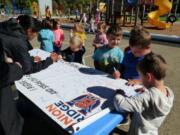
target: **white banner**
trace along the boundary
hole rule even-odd
[[[98,71],[94,69],[80,64],[64,62],[65,61],[60,61],[55,63],[46,69],[40,72],[33,74],[24,76],[22,79],[16,82],[17,89],[35,104],[44,112],[62,127],[70,132],[72,131],[72,127],[77,127],[74,125],[80,122],[83,123],[78,125],[78,130],[85,127],[99,118],[107,114],[111,110],[108,108],[113,108],[113,103],[112,103],[115,92],[115,90],[120,88],[125,90],[127,96],[135,95],[137,93],[133,90],[138,87],[130,87],[125,85],[126,81],[121,79],[117,80],[107,77],[108,75],[102,72]],[[51,54],[38,49],[35,49],[29,53],[33,56],[39,55],[44,59]],[[73,129],[73,132],[76,132],[76,129]],[[84,120],[88,118],[88,121]],[[97,117],[95,116],[97,113]]]

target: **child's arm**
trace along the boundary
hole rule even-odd
[[[128,86],[132,86],[137,85],[142,83],[140,79],[128,79],[128,82],[126,83]]]
[[[60,43],[61,46],[64,40],[65,39],[63,30],[61,30]]]
[[[119,79],[121,76],[121,74],[123,70],[123,60],[124,56],[123,52],[119,50],[119,63],[116,64],[116,66],[113,66],[113,70],[112,74],[115,79]]]
[[[97,49],[94,53],[92,57],[94,61],[94,65],[95,69],[101,70],[100,69],[100,64],[99,63],[101,55],[100,54],[100,49]]]
[[[136,96],[129,97],[125,97],[123,94],[119,93],[115,95],[114,100],[114,105],[116,110],[120,112],[142,112],[143,109],[149,106],[149,103],[150,97],[148,92],[143,92],[143,93]]]
[[[69,53],[69,47],[63,50],[61,50],[61,54],[60,52],[61,55],[61,58],[66,61],[67,61]]]
[[[71,39],[74,35],[74,33],[72,29],[70,29],[70,32],[69,35]]]
[[[53,33],[51,35],[51,40],[54,45],[55,39],[55,37]]]
[[[118,63],[114,65],[113,66],[111,70],[112,72],[111,71],[112,76],[116,79],[118,79],[122,77],[121,75],[122,73],[123,65],[119,63]]]
[[[108,44],[108,40],[106,34],[104,34],[103,39],[104,43],[103,41],[104,45],[106,45]]]
[[[98,71],[100,66],[98,61],[94,61],[94,65],[95,69],[98,69]]]
[[[96,34],[94,39],[93,42],[93,46],[96,48],[98,48],[98,41],[97,34]]]
[[[33,56],[33,61],[36,62],[36,63],[41,61],[41,57],[37,56],[35,56],[34,58]]]
[[[102,44],[94,43],[93,42],[93,46],[96,48],[101,48],[99,47],[104,46]]]
[[[112,74],[115,79],[120,79],[121,75],[120,71],[118,70],[114,67],[114,71],[113,74]]]
[[[40,43],[41,41],[41,36],[39,32],[37,39]]]
[[[82,54],[83,56],[86,51],[85,47],[82,47],[80,50]]]

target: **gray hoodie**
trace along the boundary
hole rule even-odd
[[[129,97],[125,97],[119,94],[116,95],[114,99],[114,105],[117,111],[122,112],[133,112],[133,115],[128,135],[158,135],[158,129],[161,125],[164,120],[170,111],[173,105],[174,94],[170,88],[166,87],[168,94],[168,96],[166,96],[157,89],[158,88],[153,87],[140,94],[136,96]]]

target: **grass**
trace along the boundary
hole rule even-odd
[[[160,17],[161,22],[162,21],[166,21],[167,17]],[[176,22],[180,22],[180,17],[178,17]]]

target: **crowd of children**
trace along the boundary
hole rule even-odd
[[[47,19],[42,20],[42,29],[39,33],[38,36],[38,40],[40,43],[40,48],[45,51],[50,52],[54,52],[60,55],[60,58],[64,59],[66,61],[71,62],[75,62],[83,64],[83,56],[85,52],[85,47],[86,35],[84,29],[82,25],[78,23],[73,25],[75,26],[70,30],[69,43],[69,47],[63,50],[61,49],[63,44],[64,39],[65,39],[63,30],[60,27],[60,21],[58,20],[46,18]],[[37,62],[40,60],[38,56],[36,56],[34,60]]]
[[[157,54],[154,54],[151,49],[151,36],[149,32],[141,26],[137,26],[132,29],[130,33],[129,41],[129,45],[124,52],[118,47],[121,41],[123,36],[123,32],[122,28],[118,25],[111,25],[106,32],[106,24],[103,22],[98,22],[97,27],[97,32],[93,42],[94,52],[92,57],[94,61],[94,65],[97,70],[100,70],[112,75],[116,79],[122,78],[127,80],[127,85],[134,85],[139,84],[145,86],[137,96],[127,97],[122,90],[117,90],[116,94],[114,98],[114,104],[115,108],[118,112],[125,113],[131,113],[132,119],[128,135],[133,135],[149,134],[158,135],[158,129],[172,108],[174,96],[172,90],[164,85],[164,79],[166,75],[167,64],[163,57]],[[64,39],[65,39],[63,30],[60,28],[60,24],[59,20],[47,18],[42,21],[42,29],[38,35],[38,39],[41,44],[40,48],[48,52],[54,52],[61,56],[60,58],[68,62],[75,62],[83,64],[83,56],[86,50],[85,47],[86,39],[87,39],[83,25],[76,23],[70,32],[69,41],[69,47],[63,50],[62,49]],[[39,62],[38,57],[35,57],[35,61]]]
[[[118,26],[112,26],[106,31],[108,42],[108,44],[102,46],[97,48],[96,49],[93,56],[95,68],[111,74],[117,79],[122,78],[128,80],[127,85],[134,85],[139,84],[144,86],[144,88],[140,89],[140,93],[136,96],[128,97],[126,96],[124,91],[120,90],[117,90],[114,100],[114,104],[115,108],[118,112],[125,113],[125,117],[129,112],[131,116],[131,121],[130,128],[128,132],[129,135],[139,135],[143,134],[150,135],[148,134],[158,135],[158,129],[172,108],[174,97],[172,90],[164,84],[164,79],[166,75],[167,63],[161,55],[155,54],[151,51],[151,35],[147,30],[140,26],[133,28],[130,33],[129,44],[124,53],[118,48],[118,44],[119,44],[122,38],[122,29]],[[99,38],[99,42],[101,41]]]

